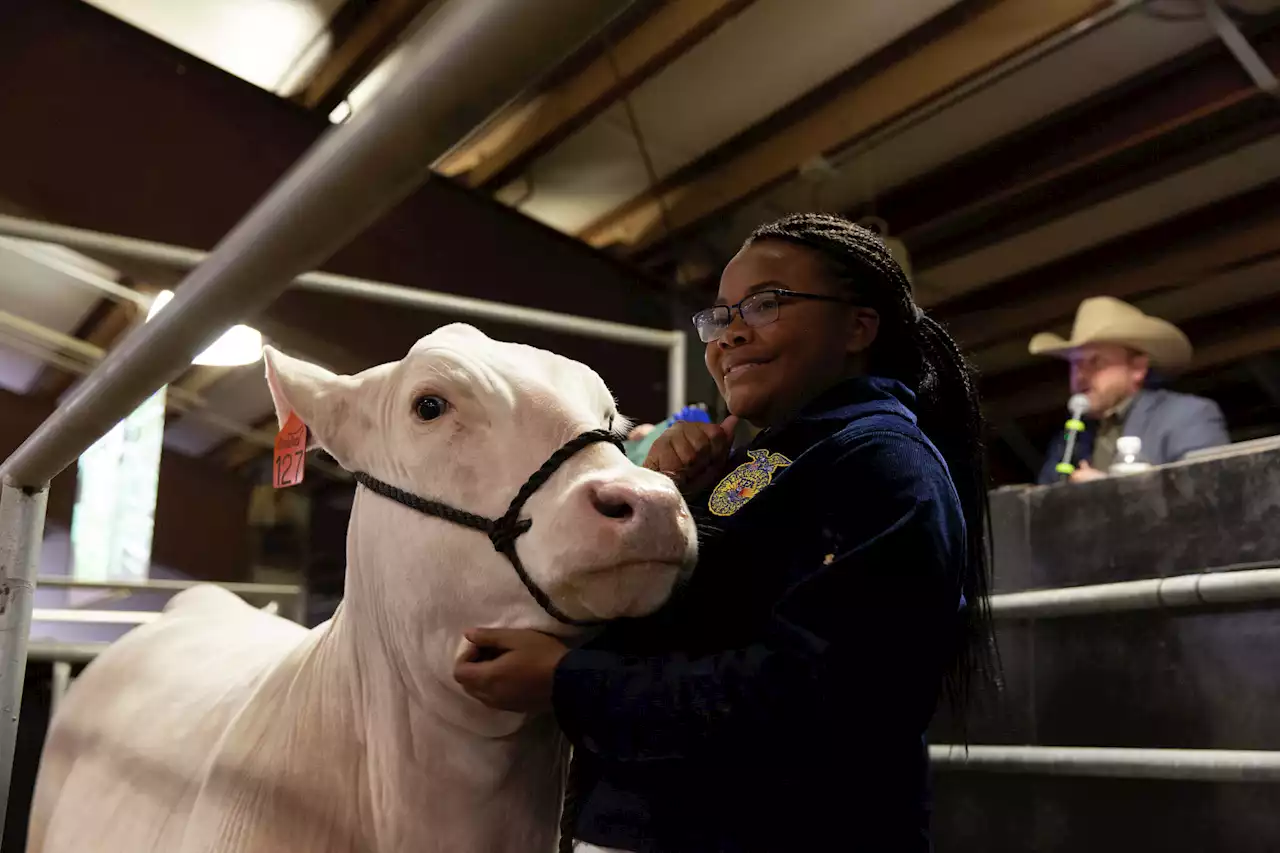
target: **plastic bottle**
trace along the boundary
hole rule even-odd
[[[1142,441],[1139,436],[1123,436],[1117,439],[1116,450],[1116,460],[1109,466],[1108,473],[1113,476],[1117,476],[1131,474],[1149,470],[1152,466],[1141,458]]]

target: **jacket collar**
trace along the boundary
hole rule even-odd
[[[821,394],[802,409],[796,420],[820,420],[835,419],[844,420],[874,414],[898,414],[914,424],[918,421],[915,410],[917,400],[916,394],[900,381],[883,377],[872,376],[847,379]]]
[[[846,422],[871,415],[888,414],[901,417],[913,425],[917,423],[915,393],[900,381],[883,377],[870,376],[847,379],[820,394],[802,408],[798,415],[786,423],[760,431],[749,444],[756,445],[801,424],[834,421]]]

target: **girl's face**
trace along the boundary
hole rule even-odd
[[[838,302],[782,297],[776,320],[763,326],[748,326],[735,308],[729,326],[706,346],[705,362],[731,413],[762,427],[784,422],[817,395],[858,370],[859,356],[875,339],[879,319],[876,311]],[[821,255],[810,249],[780,241],[763,240],[740,251],[727,265],[721,276],[717,304],[733,305],[761,290],[785,290],[828,296],[843,296],[823,265]]]

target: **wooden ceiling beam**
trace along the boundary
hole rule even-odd
[[[904,53],[869,80],[857,67],[848,72],[848,86],[834,91],[825,101],[777,132],[705,171],[697,170],[617,209],[580,231],[578,237],[596,247],[616,246],[629,253],[642,250],[669,236],[667,227],[678,233],[796,173],[800,165],[816,156],[837,151],[889,121],[939,97],[951,89],[1106,8],[1110,4],[1097,0],[999,0],[977,4],[977,11],[922,46]]]
[[[294,100],[307,108],[327,113],[337,106],[400,37],[406,28],[433,0],[374,0],[358,5],[368,8],[352,22],[340,29],[348,29]]]
[[[269,452],[266,447],[242,438],[236,438],[222,444],[206,455],[214,457],[223,466],[233,470],[238,469],[250,461]],[[278,430],[275,414],[260,419],[252,425],[254,431],[264,438],[273,439]]]
[[[1280,248],[1280,182],[1276,182],[1093,249],[1014,277],[966,297],[946,303],[935,312],[967,350],[973,351],[1052,327],[1071,317],[1084,297],[1106,294],[1128,299],[1143,293],[1189,285],[1227,269],[1266,259]]]
[[[73,334],[103,350],[108,350],[144,317],[136,304],[101,300]],[[42,370],[30,393],[42,397],[59,397],[78,381],[79,377],[47,365]]]
[[[1130,301],[1143,311],[1176,324],[1182,324],[1193,319],[1259,301],[1275,295],[1280,277],[1280,239],[1275,253],[1241,267],[1227,264],[1228,268],[1182,287],[1157,291]],[[978,350],[970,356],[983,377],[989,377],[1021,368],[1041,360],[1027,352],[1028,335]],[[1072,321],[1072,316],[1065,316],[1044,329],[1067,337]]]
[[[912,180],[876,198],[875,213],[890,222],[894,233],[907,242],[919,269],[1029,227],[1205,160],[1276,131],[1275,101],[1257,89],[1241,70],[1233,57],[1215,42],[1184,56],[1180,56]],[[1253,39],[1262,57],[1273,65],[1280,65],[1280,31],[1278,27]],[[855,218],[866,211],[848,211]]]
[[[605,42],[594,59],[578,73],[509,106],[436,165],[436,170],[473,187],[495,190],[520,174],[537,158],[644,83],[747,7],[754,0],[667,0],[612,46]]]

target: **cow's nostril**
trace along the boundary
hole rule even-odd
[[[592,490],[592,503],[597,512],[608,518],[616,520],[627,520],[635,514],[635,510],[632,504],[621,496],[608,490]]]

